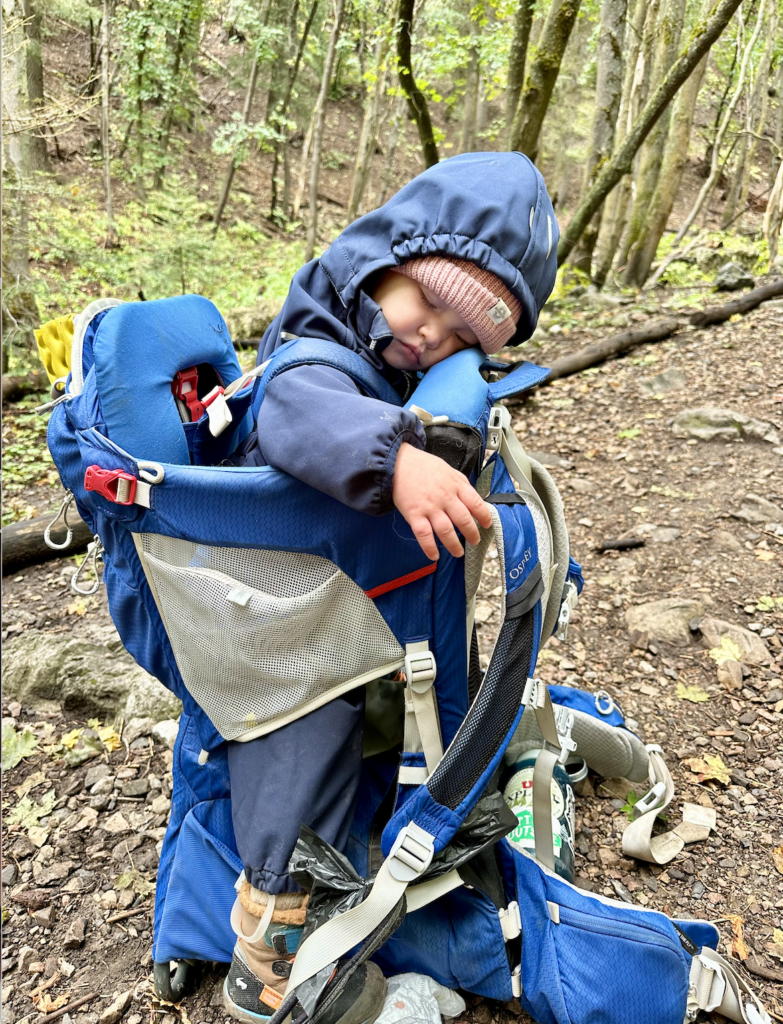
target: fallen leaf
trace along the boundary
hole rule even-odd
[[[728,921],[731,923],[733,935],[732,944],[732,952],[741,960],[745,960],[749,957],[749,952],[744,940],[743,931],[743,918],[739,915],[728,915]]]
[[[650,492],[659,494],[666,497],[691,500],[695,498],[695,493],[681,491],[673,487],[667,485],[661,486],[655,485],[651,485]]]
[[[2,753],[0,767],[3,773],[15,767],[22,759],[31,755],[35,750],[38,744],[38,740],[29,728],[25,727],[21,732],[17,732],[13,720],[5,719],[2,724]]]
[[[783,605],[783,597],[779,596],[772,596],[764,595],[759,598],[756,606],[756,610],[761,611],[772,611],[777,606]]]
[[[120,736],[112,726],[106,726],[98,729],[98,735],[101,741],[104,745],[107,751],[112,752],[122,747],[122,742]]]
[[[54,999],[52,999],[48,992],[32,996],[33,1003],[40,1013],[47,1014],[59,1009],[67,1004],[70,998],[70,993],[63,993]]]
[[[78,741],[84,731],[83,728],[76,728],[67,733],[62,736],[61,741],[62,745],[69,749],[73,748]]]
[[[64,758],[67,765],[74,767],[89,759],[105,752],[105,748],[98,735],[92,729],[84,729],[82,734],[72,748],[66,751]]]
[[[738,645],[730,638],[725,636],[721,638],[720,646],[708,650],[708,655],[719,665],[729,660],[742,661],[742,653]]]
[[[43,783],[47,781],[47,777],[43,771],[38,771],[28,776],[21,785],[15,788],[15,792],[19,798],[26,796],[30,791]]]
[[[720,756],[706,754],[704,760],[697,757],[686,759],[682,762],[694,773],[697,774],[700,782],[711,780],[716,780],[727,786],[731,780],[729,770]]]
[[[66,610],[68,614],[80,616],[84,616],[89,606],[89,602],[84,598],[77,598],[76,600],[67,606]]]
[[[18,825],[25,829],[37,826],[40,819],[49,815],[53,809],[56,799],[55,792],[53,788],[43,798],[40,804],[35,803],[27,797],[23,797],[11,811],[5,815],[5,825]]]
[[[121,890],[131,888],[136,894],[144,896],[154,891],[156,887],[154,882],[150,882],[142,876],[138,870],[135,869],[124,873],[116,878],[114,882],[114,887]]]
[[[783,875],[783,844],[774,849],[772,853],[773,861],[777,870]]]
[[[776,556],[774,552],[763,549],[756,549],[754,552],[755,555],[759,560],[767,562],[774,560]]]
[[[641,430],[637,428],[632,428],[630,429],[624,429],[619,431],[616,435],[618,439],[634,439],[641,434]]]
[[[773,940],[767,946],[767,952],[779,959],[783,960],[783,930],[777,928],[773,930]]]
[[[686,700],[695,703],[699,703],[706,702],[710,699],[709,694],[697,685],[686,685],[682,683],[677,683],[676,690],[676,695],[679,699]]]

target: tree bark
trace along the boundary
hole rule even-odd
[[[186,52],[192,27],[189,23],[192,15],[190,0],[186,0],[178,29],[174,55],[174,61],[172,77],[174,84],[174,91],[178,90],[183,70],[183,60],[187,60]],[[161,162],[155,171],[153,188],[158,191],[162,186],[163,179],[167,168],[166,160],[174,118],[174,113],[176,97],[172,95],[164,115],[159,144],[160,153],[159,158]]]
[[[677,234],[675,244],[679,243],[686,234],[695,220],[712,190],[718,178],[720,170],[720,148],[733,113],[743,89],[748,66],[753,48],[761,31],[766,5],[764,0],[760,0],[756,25],[743,54],[736,89],[728,105],[713,146],[710,172],[699,193],[691,210]]]
[[[28,394],[45,391],[49,389],[49,379],[44,371],[35,371],[23,376],[10,376],[4,375],[2,381],[2,405],[15,401]]]
[[[416,124],[426,167],[430,167],[439,162],[439,156],[428,106],[426,98],[417,85],[412,69],[411,48],[415,0],[400,0],[397,46],[398,54],[398,71],[400,84],[407,101],[407,106],[411,120]]]
[[[696,25],[686,48],[674,63],[663,80],[644,106],[624,141],[599,173],[594,184],[581,203],[560,239],[558,250],[558,261],[561,265],[567,258],[598,207],[608,193],[630,169],[635,154],[653,126],[704,55],[723,31],[742,0],[719,0],[710,17]]]
[[[709,54],[705,54],[678,94],[658,180],[648,211],[646,228],[641,234],[627,267],[626,278],[637,287],[642,287],[646,281],[677,196],[687,162],[691,132],[698,95],[706,70]]]
[[[754,289],[728,303],[706,309],[693,314],[688,318],[691,326],[702,327],[724,322],[730,320],[732,316],[746,313],[756,308],[764,302],[777,297],[783,294],[783,278]]]
[[[614,148],[618,148],[630,129],[641,106],[641,95],[647,49],[651,47],[652,32],[649,26],[655,22],[657,14],[657,0],[637,0],[627,36],[626,59],[620,105],[615,134]],[[597,254],[592,263],[592,280],[600,289],[604,286],[621,239],[627,219],[627,209],[631,194],[631,180],[626,175],[611,193],[605,205],[601,204],[602,213],[597,242]]]
[[[110,78],[109,74],[110,18],[110,0],[103,0],[102,41],[101,75],[102,85],[101,108],[101,145],[103,160],[103,172],[107,229],[105,244],[108,249],[117,246],[117,236],[114,224],[112,203],[110,126]]]
[[[214,217],[213,237],[217,232],[223,216],[230,192],[234,175],[238,165],[236,156],[232,156],[230,164],[223,185]],[[250,77],[246,92],[242,118],[243,123],[247,124],[249,119],[257,83],[259,67],[257,53],[254,46],[254,54]]]
[[[470,45],[465,90],[463,100],[462,129],[459,147],[459,153],[473,152],[476,147],[477,121],[479,94],[480,62],[477,43],[478,26],[469,13]]]
[[[93,537],[90,527],[81,520],[73,508],[69,511],[69,521],[73,534],[72,542],[67,549],[61,551],[50,548],[44,540],[45,529],[56,516],[43,516],[30,520],[13,523],[2,528],[2,575],[8,575],[30,565],[36,564],[60,557],[69,557],[85,549]],[[57,529],[52,539],[63,544],[66,536],[64,529]]]
[[[45,103],[43,69],[41,50],[41,15],[34,0],[21,0],[25,19],[27,93],[30,113],[35,122],[43,112]],[[29,134],[30,164],[32,171],[46,171],[50,169],[48,155],[42,127],[34,127]]]
[[[636,175],[634,200],[630,215],[622,259],[626,266],[623,280],[626,285],[635,283],[628,273],[627,266],[628,255],[632,254],[646,226],[648,210],[658,181],[663,154],[670,125],[670,113],[671,107],[667,107],[652,129],[647,139],[640,149],[638,170]],[[668,71],[676,55],[683,26],[685,10],[685,0],[665,0],[656,29],[656,42],[650,74],[650,91],[654,90]]]
[[[763,226],[763,231],[769,247],[769,259],[768,268],[770,272],[777,257],[781,227],[783,220],[783,160],[781,160],[767,206],[764,217]]]
[[[385,201],[389,189],[400,132],[404,114],[405,102],[402,97],[398,95],[386,145],[386,159],[382,176],[381,188],[377,200],[377,206],[381,206]]]
[[[375,48],[373,79],[367,92],[365,103],[365,110],[356,157],[351,192],[348,205],[347,223],[351,223],[357,216],[368,178],[377,141],[377,137],[382,101],[386,91],[387,71],[387,61],[390,45],[390,31],[396,20],[396,13],[393,9],[391,19],[391,26],[382,24]]]
[[[552,363],[549,381],[572,375],[630,350],[642,344],[663,340],[674,334],[682,325],[682,321],[674,318],[667,318],[662,320],[653,322],[642,327],[631,329],[585,347],[569,355],[559,358]]]
[[[514,26],[508,61],[505,120],[509,148],[512,149],[512,127],[524,80],[528,46],[535,7],[535,0],[519,0],[514,16]]]
[[[309,221],[306,240],[305,263],[313,259],[317,234],[318,209],[317,205],[321,152],[327,108],[328,92],[334,64],[337,45],[341,28],[345,4],[345,0],[336,0],[336,8],[325,61],[317,104],[317,119],[314,127],[310,179],[309,210]]]
[[[276,110],[272,115],[271,120],[279,125],[287,116],[295,83],[298,76],[300,66],[306,44],[318,6],[319,0],[313,0],[312,5],[300,38],[293,64],[289,70],[285,93]],[[276,146],[271,181],[271,194],[270,217],[275,217],[278,200],[278,176],[281,157],[284,165],[283,214],[287,217],[290,185],[288,138]]]
[[[614,145],[615,132],[620,105],[623,81],[623,53],[627,7],[627,0],[603,0],[601,11],[601,23],[597,49],[597,74],[591,148],[586,165],[582,189],[583,195],[592,183],[598,170],[610,156]],[[601,207],[594,215],[584,233],[571,261],[578,268],[589,274],[601,219]]]
[[[559,72],[563,55],[579,10],[581,0],[553,0],[543,28],[540,40],[533,53],[529,66],[512,127],[511,148],[525,154],[535,161],[537,157],[539,136]]]

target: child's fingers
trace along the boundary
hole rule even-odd
[[[480,539],[480,533],[475,521],[469,510],[461,499],[455,498],[447,508],[447,512],[455,526],[459,529],[467,542],[472,545],[478,544]]]
[[[439,557],[438,549],[429,520],[423,517],[419,517],[409,522],[413,533],[421,548],[426,556],[433,561],[437,561]]]
[[[448,551],[455,557],[460,557],[464,554],[464,550],[457,536],[450,518],[444,511],[438,510],[431,515],[430,521],[435,532]]]
[[[471,485],[465,482],[465,485],[460,489],[459,496],[462,501],[470,513],[479,523],[483,528],[489,528],[492,524],[490,506],[485,502]]]

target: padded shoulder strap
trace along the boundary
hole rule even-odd
[[[372,397],[390,404],[402,406],[402,398],[380,372],[358,353],[339,344],[321,339],[299,338],[282,345],[268,360],[253,401],[253,414],[256,414],[267,386],[278,375],[294,367],[304,365],[319,365],[330,366],[343,372]]]

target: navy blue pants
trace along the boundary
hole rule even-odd
[[[288,875],[288,865],[302,824],[308,824],[322,839],[344,852],[355,810],[362,763],[365,691],[362,687],[342,698],[337,699],[280,729],[249,742],[228,742],[228,762],[231,784],[233,824],[238,851],[244,865],[246,878],[257,889],[274,894],[297,891],[299,887]]]

